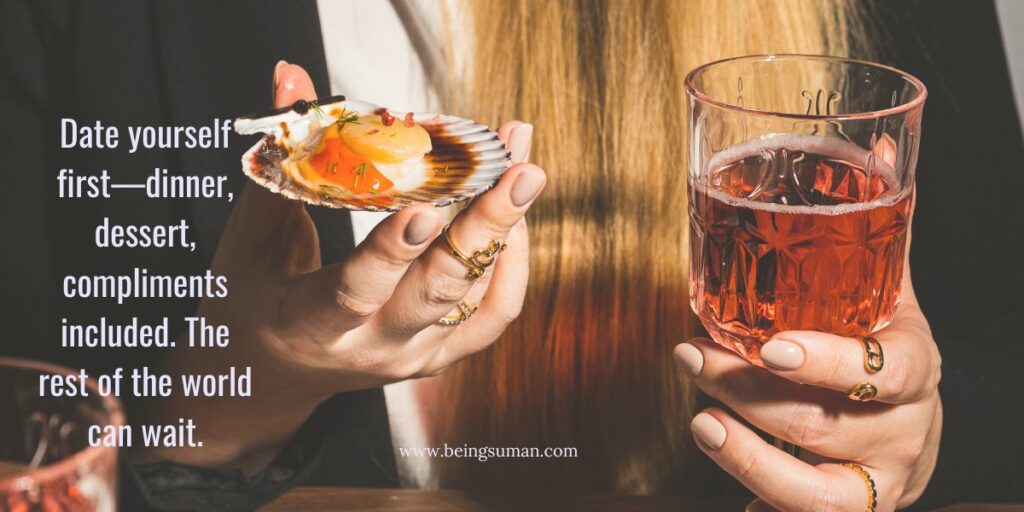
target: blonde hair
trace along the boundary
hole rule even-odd
[[[852,0],[725,1],[721,0],[510,0],[499,2],[471,1],[467,6],[472,28],[473,63],[452,99],[455,112],[493,124],[516,117],[535,124],[532,159],[549,173],[548,187],[527,216],[531,237],[531,283],[522,315],[492,348],[461,362],[442,376],[435,429],[438,440],[456,446],[577,447],[578,459],[493,460],[449,459],[441,464],[442,487],[651,493],[678,482],[695,457],[687,426],[695,406],[695,392],[673,365],[671,347],[697,333],[698,323],[689,308],[687,282],[686,142],[684,76],[699,63],[756,52],[850,54],[856,19]]]

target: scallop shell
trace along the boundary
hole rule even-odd
[[[415,203],[430,203],[440,206],[473,198],[492,187],[506,171],[510,164],[508,151],[496,133],[485,126],[470,120],[448,115],[413,113],[413,120],[428,131],[432,148],[417,165],[417,173],[423,173],[411,186],[403,187],[398,182],[386,191],[374,194],[357,194],[332,187],[319,187],[315,190],[307,184],[293,178],[284,164],[294,148],[314,142],[324,129],[344,115],[354,113],[361,115],[380,113],[381,107],[367,102],[347,100],[341,95],[308,102],[299,101],[292,106],[278,109],[263,115],[242,117],[234,122],[235,131],[241,134],[266,133],[264,137],[243,155],[242,170],[253,180],[272,191],[293,199],[299,199],[311,204],[355,210],[394,211]],[[391,112],[401,123],[406,113]]]

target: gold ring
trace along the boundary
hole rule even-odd
[[[865,368],[868,373],[876,373],[882,369],[884,365],[884,356],[882,348],[879,342],[874,337],[868,336],[857,336],[863,345],[865,356]]]
[[[507,244],[503,244],[497,240],[491,240],[488,244],[486,248],[474,251],[471,256],[466,256],[457,246],[454,242],[450,233],[451,224],[444,226],[442,232],[443,238],[453,256],[467,268],[467,277],[470,279],[476,279],[482,276],[484,272],[490,265],[494,263],[497,253],[507,248]]]
[[[868,502],[864,512],[875,512],[877,507],[877,492],[875,483],[870,475],[861,465],[850,462],[844,462],[841,465],[857,473],[862,479],[868,492]]]
[[[873,399],[877,396],[877,388],[873,385],[869,383],[862,383],[855,386],[849,391],[848,396],[850,399],[858,401],[869,401]]]
[[[462,323],[471,318],[476,311],[478,307],[469,307],[464,301],[460,300],[457,304],[458,315],[454,317],[447,315],[438,320],[437,323],[446,326],[454,326]]]

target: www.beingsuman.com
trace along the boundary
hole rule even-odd
[[[399,447],[398,450],[401,457],[406,458],[474,458],[481,462],[494,458],[578,458],[578,449],[573,447],[478,447],[465,445],[453,447],[446,443],[439,447]]]

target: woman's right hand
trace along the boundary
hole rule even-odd
[[[442,215],[433,205],[412,205],[388,217],[341,263],[321,266],[316,229],[304,206],[249,182],[224,229],[212,265],[213,273],[228,277],[229,297],[202,301],[199,314],[210,322],[229,326],[232,345],[220,351],[187,352],[199,356],[178,361],[179,370],[194,372],[197,367],[253,366],[253,398],[224,399],[188,404],[190,416],[205,413],[216,420],[201,424],[209,450],[198,450],[199,465],[261,467],[302,424],[316,405],[337,392],[378,386],[402,380],[436,374],[465,357],[489,346],[518,314],[524,301],[528,272],[528,238],[524,215],[547,182],[542,169],[524,162],[531,146],[532,125],[511,121],[498,130],[512,154],[513,165],[494,188],[474,200],[452,223],[451,234],[459,247],[471,251],[497,239],[509,245],[483,277],[474,281],[438,235],[442,227]],[[317,98],[310,78],[301,67],[281,62],[274,71],[274,105],[280,107]],[[455,308],[459,299],[480,307],[472,318],[457,326],[443,326],[436,322]],[[261,425],[254,439],[239,439],[240,425]]]

